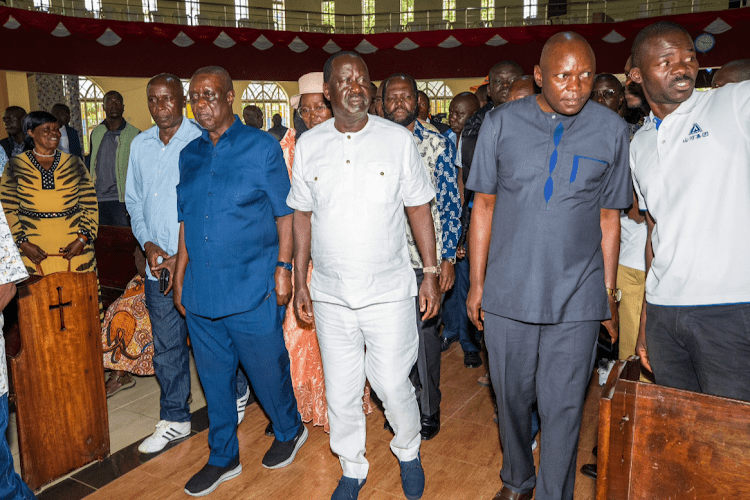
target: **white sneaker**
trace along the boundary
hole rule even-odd
[[[155,432],[141,443],[138,448],[139,452],[144,453],[154,453],[162,450],[169,442],[179,440],[189,436],[191,429],[191,422],[173,422],[162,420],[157,423]]]
[[[241,397],[236,400],[237,409],[238,417],[238,423],[237,425],[241,424],[244,419],[245,415],[245,411],[250,394],[250,388],[248,387],[245,394]]]

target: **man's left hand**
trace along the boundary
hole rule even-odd
[[[76,239],[64,248],[62,253],[64,254],[63,256],[65,259],[70,260],[76,256],[80,255],[83,253],[85,246],[77,237]]]
[[[439,280],[435,273],[425,273],[422,283],[419,289],[419,298],[420,312],[423,312],[421,319],[425,321],[436,316],[440,307],[440,299],[441,295],[439,289]]]
[[[618,304],[613,296],[609,295],[608,297],[611,314],[611,319],[602,322],[602,324],[607,330],[609,334],[613,344],[617,341],[619,334],[619,319]]]
[[[441,269],[441,273],[439,277],[440,290],[441,294],[445,293],[453,287],[455,282],[455,276],[454,265],[450,262],[446,260],[443,260],[440,267]]]
[[[276,287],[275,289],[277,298],[277,305],[281,306],[288,304],[292,296],[292,281],[291,283],[292,272],[281,267],[277,267],[274,275]]]
[[[150,268],[153,275],[156,277],[160,276],[162,270],[166,268],[169,272],[168,286],[164,293],[165,297],[172,290],[173,286],[173,281],[175,273],[176,257],[176,253],[175,255],[164,258],[161,264],[157,264],[153,267]]]

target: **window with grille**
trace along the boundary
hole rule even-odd
[[[538,13],[538,7],[537,0],[524,0],[524,6],[523,17],[527,19],[530,18],[536,18]]]
[[[272,127],[272,116],[277,113],[281,116],[283,125],[287,127],[291,126],[291,119],[290,108],[287,94],[279,84],[275,82],[261,81],[254,81],[249,83],[242,96],[242,107],[249,105],[254,105],[258,107],[263,111],[264,129],[267,130]]]
[[[456,0],[443,0],[443,19],[452,23],[456,22]]]
[[[495,9],[494,0],[481,0],[481,21],[494,21],[495,17]]]
[[[414,22],[414,0],[400,0],[400,22],[401,26],[406,26],[410,23]]]
[[[273,20],[275,24],[275,29],[280,30],[285,30],[285,0],[272,0],[272,12]]]
[[[90,143],[89,136],[92,130],[105,119],[103,103],[104,92],[97,84],[85,77],[79,77],[79,97],[81,109],[82,138],[84,151],[85,155],[89,154]]]
[[[324,26],[328,26],[335,27],[335,0],[323,0],[321,3],[321,21]]]
[[[374,32],[375,24],[375,0],[362,0],[362,29],[365,34]]]
[[[235,19],[239,28],[239,21],[242,19],[248,19],[249,15],[248,0],[234,0],[234,5]]]
[[[148,23],[151,19],[151,13],[157,11],[157,0],[142,0],[142,4],[144,16],[144,21]]]
[[[101,0],[84,0],[84,4],[86,11],[94,13],[94,17],[99,17],[101,9]]]
[[[189,25],[198,25],[197,19],[200,12],[200,4],[199,0],[185,0],[185,11],[187,23]]]
[[[436,115],[442,113],[448,115],[450,102],[453,98],[453,93],[443,80],[433,80],[431,81],[421,81],[417,82],[418,89],[423,91],[428,95],[430,102],[431,114]]]

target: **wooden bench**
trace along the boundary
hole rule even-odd
[[[634,356],[627,360],[619,361],[613,368],[600,398],[596,499],[601,500],[673,500],[750,499],[750,403],[639,382],[640,366],[638,358]]]

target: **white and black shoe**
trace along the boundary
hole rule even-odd
[[[249,400],[250,394],[250,390],[249,385],[245,394],[241,397],[236,400],[237,411],[238,415],[238,419],[237,426],[244,420],[245,414],[245,410]]]
[[[157,423],[155,432],[141,443],[138,448],[139,452],[144,453],[154,453],[162,450],[170,442],[180,440],[189,436],[191,431],[191,422],[173,422],[162,420]]]
[[[184,491],[189,495],[197,497],[209,495],[212,492],[223,482],[237,477],[242,471],[242,466],[238,457],[225,467],[214,466],[207,464],[189,480],[185,487]]]
[[[265,468],[272,469],[282,468],[292,463],[298,450],[305,442],[308,436],[308,432],[304,424],[300,422],[300,427],[296,436],[291,440],[282,442],[275,438],[274,441],[262,460],[262,464]]]

